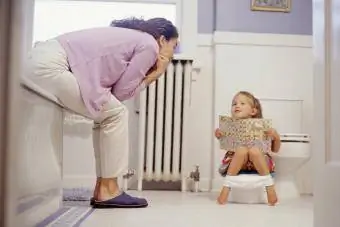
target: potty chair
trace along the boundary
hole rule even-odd
[[[254,172],[240,172],[240,174],[236,176],[228,176],[224,177],[224,182],[223,186],[229,187],[230,191],[228,199],[228,202],[236,203],[251,204],[258,204],[267,203],[266,187],[274,184],[273,174],[265,176],[261,176]]]
[[[296,184],[295,177],[296,172],[305,164],[311,159],[310,137],[308,134],[284,133],[286,134],[281,134],[281,147],[279,152],[271,154],[276,164],[276,172],[270,176],[260,176],[256,173],[240,172],[240,174],[236,176],[229,176],[224,178],[224,185],[230,188],[229,202],[240,203],[267,203],[266,187],[274,184],[274,175],[275,177],[275,186],[279,200],[299,199],[300,195]]]

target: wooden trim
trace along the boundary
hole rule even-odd
[[[268,6],[256,6],[256,0],[252,0],[251,5],[251,10],[254,11],[263,11],[276,12],[280,12],[289,13],[291,10],[291,0],[287,0],[288,4],[289,5],[285,8],[274,7]]]
[[[332,95],[331,91],[332,63],[332,55],[333,49],[332,51],[333,46],[332,33],[332,11],[331,4],[325,4],[325,8],[324,21],[325,19],[324,28],[324,61],[325,67],[324,71],[325,87],[325,95],[324,99],[325,107],[324,105],[325,111],[325,120],[324,118],[325,123],[324,128],[325,126],[325,163],[331,162],[332,157],[332,143],[331,139],[332,121],[331,123],[332,117],[331,113],[332,109],[331,107]],[[318,105],[316,102],[314,105]]]
[[[10,40],[11,10],[13,5],[13,1],[9,0],[3,0],[0,4],[0,52],[1,56],[0,61],[0,196],[3,200],[0,204],[0,226],[6,226],[7,220],[6,210],[7,206],[7,189],[6,184],[7,186],[8,154],[8,137],[8,112],[9,102],[8,98],[9,90],[9,69],[10,47]]]
[[[240,45],[263,46],[275,46],[288,47],[309,48],[313,47],[313,35],[304,35],[282,34],[256,33],[238,32],[214,31],[213,44],[216,45]]]

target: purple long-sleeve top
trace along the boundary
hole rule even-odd
[[[78,81],[82,97],[89,112],[94,116],[98,116],[103,106],[109,101],[111,93],[120,101],[127,100],[145,88],[143,81],[146,74],[155,63],[157,59],[159,48],[156,40],[149,34],[135,30],[112,27],[104,27],[102,28],[97,28],[68,33],[57,37],[57,39],[65,50],[71,70]]]

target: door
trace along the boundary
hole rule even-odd
[[[314,210],[314,227],[336,227],[340,226],[340,140],[340,98],[339,100],[340,91],[339,87],[340,83],[340,0],[314,0],[314,51],[315,55],[314,68],[314,110],[315,128],[314,135],[312,139],[313,145],[313,152],[315,159],[315,173]]]

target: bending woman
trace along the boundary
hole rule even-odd
[[[104,208],[146,207],[148,203],[145,199],[134,197],[120,191],[117,181],[117,177],[121,176],[127,172],[129,148],[128,117],[128,110],[121,102],[137,94],[147,86],[159,78],[165,71],[172,57],[178,41],[178,32],[175,26],[168,20],[161,18],[156,18],[148,20],[133,19],[113,21],[110,27],[96,28],[68,33],[47,41],[37,44],[33,49],[28,60],[27,77],[43,89],[55,95],[66,108],[94,120],[93,139],[97,179],[92,201],[93,207]]]

